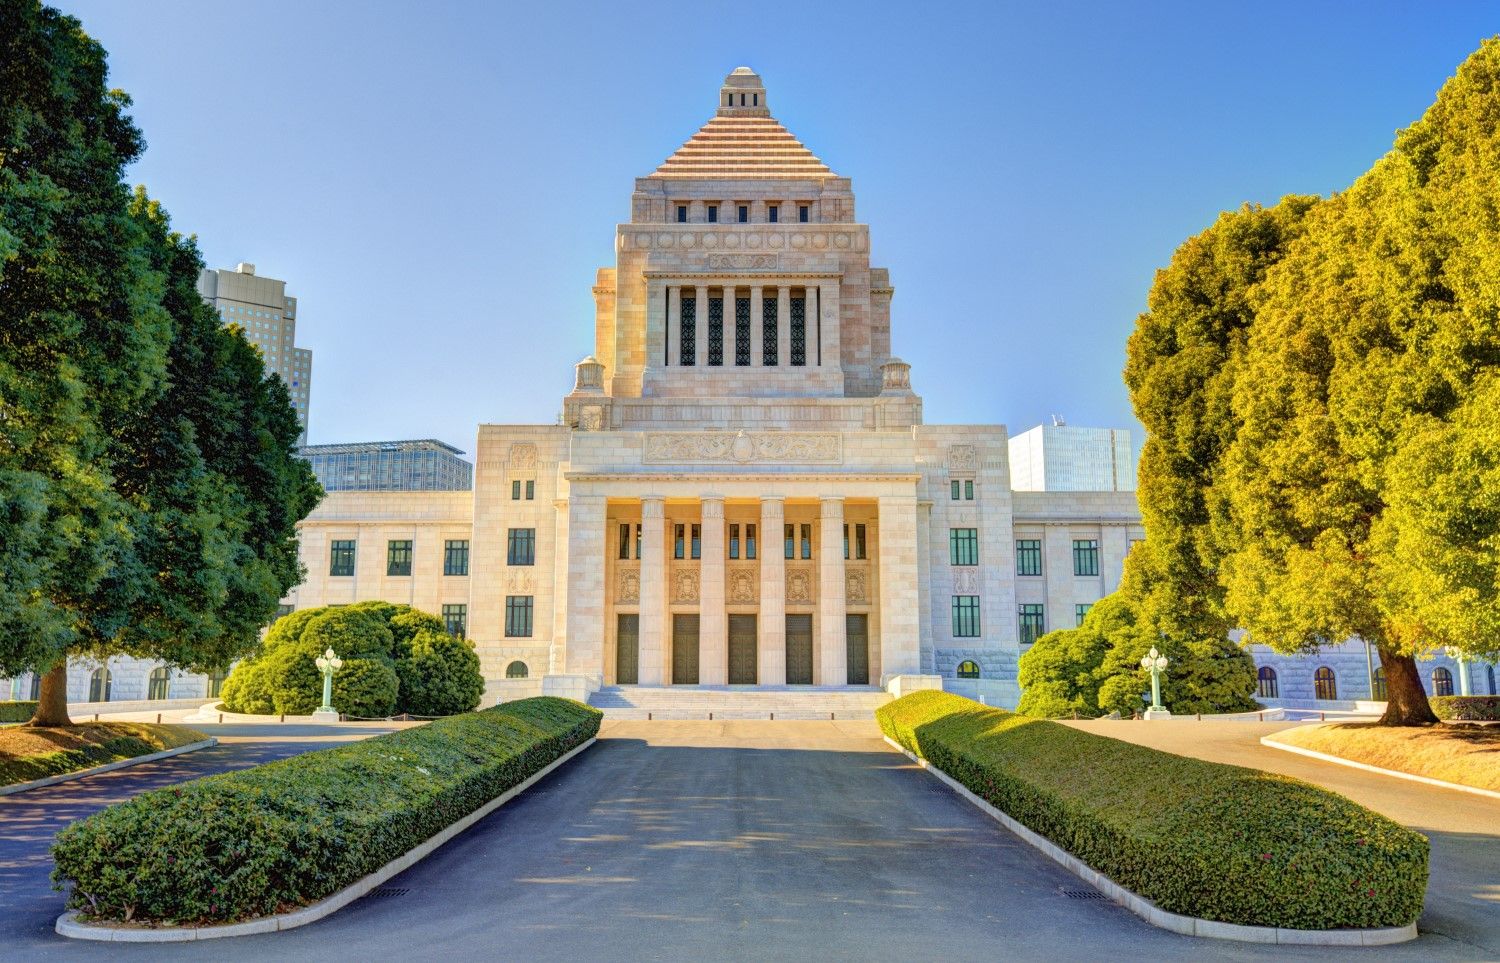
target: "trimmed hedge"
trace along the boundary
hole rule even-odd
[[[35,713],[38,703],[34,700],[28,701],[0,701],[0,723],[24,723],[29,721]]]
[[[1452,696],[1430,697],[1429,702],[1436,716],[1443,721],[1500,721],[1500,696],[1472,696]]]
[[[884,734],[928,761],[1001,810],[1115,881],[1172,913],[1237,924],[1306,929],[1401,926],[1414,922],[1422,908],[1428,872],[1428,839],[1338,795],[1287,777],[1184,757],[983,706],[952,694],[931,690],[913,693],[876,710]]]
[[[89,919],[177,924],[226,922],[270,914],[315,902],[373,872],[536,773],[597,734],[601,712],[571,700],[538,697],[449,718],[363,741],[142,794],[68,826],[53,844],[54,885],[72,884],[67,904]]]

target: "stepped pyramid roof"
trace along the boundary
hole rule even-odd
[[[739,67],[727,77],[721,91],[716,115],[655,170],[651,176],[660,177],[704,179],[787,178],[825,178],[837,175],[769,113],[764,86],[758,76],[747,67]]]

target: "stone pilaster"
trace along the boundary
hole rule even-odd
[[[702,499],[701,557],[699,567],[700,624],[699,682],[704,685],[727,685],[727,618],[725,606],[725,561],[726,555],[724,501],[723,496],[705,495]]]
[[[819,600],[819,657],[820,677],[816,681],[821,685],[843,686],[847,683],[846,606],[845,561],[843,553],[843,530],[844,516],[842,496],[825,496],[820,499]]]
[[[666,357],[668,366],[681,364],[680,350],[681,300],[682,289],[680,285],[673,285],[670,289],[668,305],[667,338],[667,346]]]
[[[665,683],[667,617],[664,501],[661,496],[648,495],[642,498],[642,528],[639,567],[640,579],[639,624],[639,684],[644,685],[661,685]]]
[[[784,499],[777,497],[762,497],[759,526],[760,538],[759,562],[760,578],[758,629],[758,677],[760,685],[780,686],[786,684],[785,621],[785,562],[783,553]]]
[[[912,495],[880,496],[878,502],[881,539],[879,544],[881,653],[882,679],[901,674],[916,674],[920,672],[920,641],[918,576],[917,499]]]
[[[603,663],[605,599],[605,499],[602,495],[572,495],[569,500],[568,537],[568,565],[567,634],[565,672],[602,679]]]

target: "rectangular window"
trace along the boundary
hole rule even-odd
[[[1075,576],[1095,576],[1099,575],[1098,562],[1098,541],[1093,539],[1074,539],[1073,544],[1073,556]]]
[[[801,542],[801,558],[805,560],[812,558],[812,543],[811,534],[812,528],[811,524],[803,524],[800,526]]]
[[[469,563],[469,540],[446,540],[444,556],[444,576],[467,576]]]
[[[513,500],[520,500],[521,496],[521,481],[513,479],[511,489],[511,496]]]
[[[849,523],[844,523],[842,528],[844,560],[849,560],[851,556],[851,549]]]
[[[784,527],[784,558],[789,560],[795,558],[795,526],[787,523]]]
[[[767,209],[768,219],[768,223],[778,223],[779,209],[777,205],[768,205]]]
[[[684,298],[680,300],[679,315],[679,364],[683,366],[694,366],[696,362],[696,312],[697,302],[696,298]]]
[[[535,564],[535,528],[513,528],[508,531],[507,565],[527,566]]]
[[[735,366],[748,366],[751,362],[751,326],[750,307],[751,301],[749,297],[735,297]]]
[[[807,354],[806,297],[792,297],[790,301],[790,365],[795,366],[805,366]]]
[[[748,214],[749,209],[747,205],[738,205],[738,223],[748,223],[749,219]]]
[[[1017,574],[1021,576],[1041,576],[1042,569],[1041,541],[1036,539],[1019,539],[1016,543],[1016,560]]]
[[[505,612],[505,637],[530,638],[533,633],[533,596],[507,596]]]
[[[684,538],[685,526],[677,523],[674,527],[674,559],[681,560],[685,558],[685,549]]]
[[[638,523],[635,526],[635,557],[638,561],[641,557],[642,525]]]
[[[295,605],[289,604],[279,604],[277,608],[275,619],[278,620],[283,617],[292,613],[295,609]]]
[[[961,483],[957,479],[950,482],[951,492],[951,500],[960,500],[961,494]]]
[[[681,205],[677,205],[677,223],[686,223],[688,219],[688,205],[679,204]]]
[[[746,541],[745,546],[746,550],[745,557],[749,560],[754,560],[757,558],[756,547],[756,524],[748,524],[746,527]]]
[[[534,500],[535,492],[535,484],[534,480],[527,480],[525,484],[525,496],[526,500]]]
[[[974,482],[971,480],[964,480],[964,496],[965,500],[974,500]]]
[[[388,551],[387,576],[410,576],[412,561],[412,540],[388,540]]]
[[[730,524],[728,527],[728,558],[737,560],[740,556],[740,524]]]
[[[1088,612],[1092,606],[1092,603],[1081,603],[1075,605],[1075,624],[1081,627]]]
[[[798,219],[800,223],[808,223],[810,216],[810,209],[809,205],[799,205],[798,210]]]
[[[973,528],[952,528],[950,532],[950,564],[956,566],[974,566],[978,564],[977,529]]]
[[[865,524],[856,524],[855,553],[856,560],[863,560],[867,558],[867,529]]]
[[[460,638],[464,638],[466,634],[466,604],[443,604],[441,610],[442,617],[447,631],[450,635]]]
[[[1031,645],[1045,632],[1044,615],[1044,609],[1042,604],[1034,603],[1019,604],[1019,629],[1021,645]]]
[[[707,206],[707,219],[708,223],[718,223],[718,206],[711,204]]]
[[[353,576],[355,565],[355,540],[333,540],[331,544],[329,576]]]
[[[770,296],[764,298],[762,302],[762,344],[763,366],[775,366],[779,363],[778,354],[779,350],[778,339],[778,300],[773,289]]]
[[[619,528],[618,559],[622,560],[626,560],[630,558],[630,532],[631,526],[627,523],[620,523]]]
[[[710,297],[708,311],[708,352],[707,365],[712,366],[722,366],[724,361],[724,297],[714,298]]]
[[[697,560],[701,558],[701,525],[692,523],[691,528],[690,556],[692,560]]]
[[[952,602],[952,614],[953,634],[954,638],[977,638],[980,634],[979,596],[964,595],[966,596],[954,596]]]

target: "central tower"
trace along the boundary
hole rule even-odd
[[[764,83],[751,69],[740,66],[725,78],[713,117],[650,175],[636,180],[630,222],[617,226],[617,267],[600,269],[596,283],[596,359],[603,367],[602,388],[612,399],[712,399],[873,398],[882,392],[881,367],[890,357],[890,284],[886,270],[870,268],[868,226],[857,223],[850,180],[837,175],[771,115]]]

